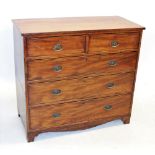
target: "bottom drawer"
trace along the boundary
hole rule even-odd
[[[127,115],[130,113],[131,99],[131,95],[123,95],[121,96],[116,96],[99,99],[94,99],[87,101],[74,102],[55,105],[44,106],[32,108],[30,110],[30,129],[33,130],[39,130],[57,128],[64,126],[67,126],[82,122],[90,122],[99,119],[111,117],[115,117]]]

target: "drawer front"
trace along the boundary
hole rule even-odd
[[[100,119],[104,118],[120,116],[128,115],[130,113],[131,99],[131,95],[124,95],[122,96],[118,96],[102,99],[86,101],[78,102],[65,103],[63,104],[55,105],[32,108],[30,110],[30,122],[31,122],[30,126],[31,130],[38,130],[52,128],[56,128],[67,125],[71,125],[76,124],[82,122],[89,122]]]
[[[129,50],[137,50],[139,46],[139,41],[140,37],[139,33],[128,33],[126,34],[109,34],[97,35],[93,35],[90,37],[89,50],[90,53],[98,52],[101,53],[112,53],[124,51]]]
[[[31,106],[47,103],[53,104],[68,101],[78,100],[84,98],[100,97],[111,96],[115,94],[120,94],[131,93],[132,91],[133,84],[134,78],[134,74],[132,73],[125,73],[127,74],[122,74],[106,76],[99,76],[86,78],[67,80],[65,80],[53,82],[48,82],[29,84],[28,90],[29,88],[29,102]]]
[[[27,42],[28,54],[28,56],[33,57],[38,56],[42,56],[57,57],[61,57],[69,55],[76,55],[84,53],[85,39],[85,37],[83,36],[67,36],[63,37],[59,37],[37,38],[29,38]]]
[[[41,60],[29,61],[28,64],[28,80],[40,80],[53,79],[53,80],[70,76],[86,76],[92,74],[113,74],[117,73],[134,71],[136,67],[137,53],[138,52],[129,52],[131,53],[121,54],[112,54],[100,55],[85,57],[66,58],[64,59],[45,60]]]

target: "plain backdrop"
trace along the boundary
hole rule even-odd
[[[147,154],[151,155],[155,154],[155,7],[154,0],[75,0],[4,0],[0,0],[0,155],[6,154],[60,154],[104,154]],[[117,15],[122,16],[146,27],[146,29],[143,34],[140,58],[133,106],[131,121],[130,125],[124,125],[118,120],[90,129],[82,131],[59,133],[48,133],[40,134],[36,139],[34,143],[27,143],[24,130],[20,120],[17,116],[16,94],[15,89],[14,58],[12,24],[11,19],[26,18],[70,17],[79,16],[110,16],[112,15]]]

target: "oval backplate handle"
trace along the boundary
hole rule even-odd
[[[63,46],[59,43],[58,43],[54,45],[53,50],[56,52],[62,51],[63,50]]]
[[[54,95],[58,95],[61,94],[61,90],[59,89],[54,89],[50,92]]]
[[[59,113],[53,113],[52,116],[53,118],[57,118],[61,116],[61,114]]]
[[[118,41],[114,40],[111,41],[111,46],[114,48],[118,46],[119,46],[119,45]]]
[[[53,66],[52,70],[56,72],[58,72],[62,70],[62,66],[60,65],[55,65],[57,66]]]
[[[107,104],[107,105],[104,106],[104,110],[106,110],[107,111],[112,109],[112,105]]]
[[[119,63],[115,60],[111,60],[108,62],[109,66],[115,66]]]
[[[112,88],[116,85],[112,82],[111,83],[107,83],[106,86],[108,88]]]

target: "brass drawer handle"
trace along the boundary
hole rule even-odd
[[[59,113],[53,113],[52,116],[53,118],[57,118],[61,116],[61,114]]]
[[[109,89],[114,87],[116,85],[113,83],[110,83],[106,84],[106,87],[109,88]]]
[[[58,65],[55,66],[51,69],[56,72],[58,72],[62,70],[62,66]]]
[[[54,95],[58,95],[61,94],[61,90],[59,89],[54,89],[50,92]]]
[[[112,109],[112,105],[107,104],[107,105],[104,106],[104,110],[106,110],[107,111]]]
[[[109,66],[115,66],[119,63],[118,62],[114,60],[111,60],[108,62]]]
[[[59,43],[58,43],[54,45],[53,50],[56,52],[63,50],[63,46]]]
[[[118,46],[119,46],[119,45],[118,41],[114,40],[112,41],[111,42],[111,46],[114,48]]]

